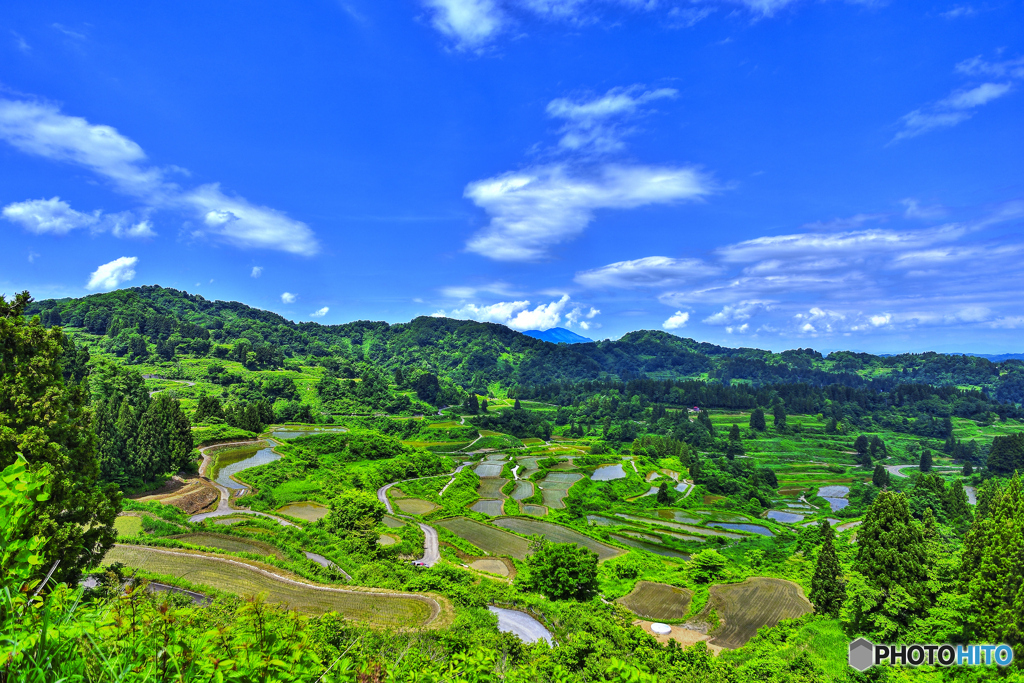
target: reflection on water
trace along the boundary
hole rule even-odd
[[[775,536],[767,527],[751,524],[739,524],[716,522],[708,523],[708,526],[719,527],[737,531],[745,531],[764,536]]]
[[[590,478],[594,481],[606,481],[624,478],[626,476],[621,463],[620,464],[610,465],[597,468],[592,474]]]
[[[246,487],[230,478],[232,475],[252,467],[264,464],[280,459],[281,456],[275,453],[271,447],[257,449],[242,449],[226,451],[217,455],[218,469],[215,480],[219,484],[227,488],[238,490]]]
[[[766,516],[770,519],[783,523],[794,523],[803,521],[804,517],[803,515],[790,512],[775,510],[769,510]]]

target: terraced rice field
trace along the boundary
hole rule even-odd
[[[389,515],[385,515],[382,521],[384,525],[390,528],[400,528],[404,526],[405,522]]]
[[[484,462],[474,468],[477,475],[481,478],[494,477],[498,477],[501,473],[503,465],[502,463]]]
[[[644,550],[651,553],[659,556],[686,560],[690,560],[690,554],[670,548],[664,546],[656,543],[651,543],[626,536],[618,534],[610,534],[610,538],[628,547]]]
[[[652,525],[666,527],[701,535],[712,536],[723,536],[728,538],[737,539],[744,538],[744,536],[728,532],[715,530],[694,526],[687,524],[673,522],[622,513],[618,513],[616,516],[631,521],[648,523]]]
[[[520,560],[525,559],[529,551],[529,542],[525,539],[488,525],[477,522],[464,517],[455,517],[436,522],[436,526],[442,527],[486,552],[495,555],[506,555]]]
[[[273,574],[245,562],[195,554],[181,554],[148,547],[116,545],[107,554],[103,563],[121,562],[128,566],[159,574],[184,578],[193,583],[242,596],[266,593],[269,600],[304,613],[318,615],[334,610],[350,619],[388,627],[417,627],[426,625],[440,613],[440,604],[428,596],[335,589],[305,582],[291,576]]]
[[[534,494],[534,486],[532,482],[521,480],[517,480],[515,486],[515,488],[511,495],[514,500],[523,500]]]
[[[280,508],[277,512],[284,515],[312,522],[317,521],[327,515],[329,511],[328,507],[319,503],[311,502],[302,502],[298,503],[290,503]]]
[[[660,622],[680,621],[686,618],[692,597],[691,591],[662,583],[639,581],[631,593],[616,600],[639,617]]]
[[[526,514],[534,516],[547,516],[548,510],[545,506],[539,505],[528,504],[524,504],[523,509]]]
[[[736,531],[742,531],[765,536],[774,536],[774,533],[766,527],[760,525],[744,523],[709,522],[708,526],[724,528]]]
[[[481,478],[478,485],[477,494],[482,498],[488,498],[492,499],[504,497],[500,490],[508,481],[502,478]]]
[[[624,522],[620,520],[616,520],[598,515],[587,515],[588,525],[603,526],[616,526],[624,524]]]
[[[134,536],[142,531],[142,519],[137,516],[119,515],[114,522],[114,526],[118,537]]]
[[[681,523],[698,524],[702,524],[704,520],[691,514],[675,510],[658,510],[657,515],[659,519],[673,521]]]
[[[627,477],[621,463],[616,464],[599,467],[590,475],[591,480],[596,481],[608,481]]]
[[[490,516],[498,516],[503,514],[503,500],[489,499],[481,499],[472,505],[469,509],[475,512],[481,513]]]
[[[286,559],[286,555],[279,549],[268,543],[252,539],[243,538],[222,534],[198,532],[174,536],[170,537],[192,545],[218,549],[230,552],[244,552],[262,556],[273,556],[279,559]]]
[[[780,579],[761,577],[754,577],[737,584],[723,584],[712,586],[710,590],[710,602],[723,622],[722,626],[716,630],[710,643],[728,648],[740,647],[756,634],[758,628],[765,626],[774,626],[779,620],[795,618],[811,611],[812,607],[797,584]]]
[[[381,546],[388,546],[396,544],[401,541],[397,537],[387,534],[383,534],[378,537],[377,544]]]
[[[479,559],[470,563],[469,566],[474,569],[506,577],[510,575],[509,567],[499,559]]]
[[[407,514],[422,515],[430,513],[438,507],[432,502],[416,498],[401,498],[393,502],[403,512]]]
[[[505,517],[492,521],[495,525],[526,535],[542,535],[549,541],[561,543],[574,543],[597,553],[600,560],[605,560],[623,553],[621,549],[610,546],[571,529],[556,524],[528,518],[518,517]]]
[[[539,484],[542,494],[543,504],[550,508],[560,509],[564,507],[563,500],[571,486],[582,478],[582,475],[574,473],[566,473],[550,472]]]

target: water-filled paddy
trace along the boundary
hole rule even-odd
[[[516,481],[515,488],[511,495],[514,500],[523,500],[534,494],[534,486],[532,482],[520,480]]]
[[[288,504],[278,509],[278,513],[288,516],[312,522],[321,519],[327,515],[329,511],[328,507],[319,503],[311,502],[299,502]]]
[[[246,487],[230,478],[231,476],[249,468],[278,460],[282,457],[276,453],[269,447],[263,448],[252,448],[230,449],[216,453],[216,463],[215,470],[212,476],[218,484],[230,489],[242,489]]]
[[[697,527],[685,524],[667,521],[622,513],[617,513],[616,516],[628,520],[647,523],[657,526],[662,526],[702,535],[719,536],[736,539],[743,538],[743,536],[727,532]]]
[[[529,515],[536,516],[546,516],[548,512],[548,509],[542,505],[524,504],[523,508],[525,513]]]
[[[735,523],[711,522],[708,526],[720,527],[736,531],[744,531],[765,536],[773,536],[775,534],[766,527],[760,525]]]
[[[783,523],[796,523],[804,520],[804,515],[778,510],[771,510],[766,514],[767,518]]]
[[[390,528],[401,528],[406,523],[392,516],[385,515],[382,520],[385,525]]]
[[[498,477],[501,473],[502,467],[503,467],[502,463],[493,463],[485,462],[475,466],[475,471],[478,476],[482,478],[491,477]]]
[[[616,520],[598,515],[587,515],[588,524],[592,524],[598,526],[617,526],[622,524],[621,520]]]
[[[597,468],[590,476],[591,480],[596,481],[607,481],[624,478],[626,475],[620,462],[619,464],[609,465]]]
[[[620,555],[621,551],[569,528],[543,521],[521,517],[505,517],[493,521],[494,525],[525,535],[542,535],[550,541],[562,543],[570,542],[589,549],[597,553],[601,560]]]
[[[487,499],[483,499],[478,501],[470,507],[471,510],[477,512],[491,516],[497,516],[503,514],[503,500]]]
[[[625,536],[617,534],[610,534],[611,538],[626,546],[647,551],[660,556],[688,560],[690,559],[689,554],[659,545],[654,543],[650,543]]]
[[[700,524],[704,521],[684,512],[675,510],[662,509],[657,511],[657,516],[661,519],[669,520],[677,522],[695,524]]]

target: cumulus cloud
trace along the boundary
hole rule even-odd
[[[149,219],[140,219],[131,212],[104,214],[98,210],[88,213],[79,212],[71,208],[68,203],[55,196],[50,199],[27,200],[10,204],[4,208],[2,214],[5,219],[20,225],[31,232],[38,234],[55,234],[62,235],[79,228],[89,228],[93,233],[109,232],[116,237],[139,238],[147,238],[157,236]]]
[[[622,139],[624,132],[619,124],[624,120],[640,113],[643,104],[660,99],[676,97],[678,93],[676,89],[666,88],[644,91],[639,85],[626,88],[613,88],[603,95],[595,98],[572,100],[568,98],[560,98],[550,101],[546,110],[548,115],[565,121],[558,145],[566,150],[605,153],[621,150],[624,146]]]
[[[638,259],[617,262],[598,268],[576,273],[574,281],[584,286],[594,288],[611,288],[660,287],[677,285],[687,281],[693,281],[719,272],[719,268],[697,259],[675,258],[660,256],[652,256]]]
[[[303,255],[313,255],[320,247],[309,227],[272,208],[255,205],[244,198],[226,195],[216,183],[185,190],[167,179],[165,170],[149,165],[142,147],[110,126],[89,123],[86,119],[64,114],[54,105],[37,101],[0,99],[0,138],[24,153],[86,168],[109,181],[116,191],[138,198],[145,204],[147,210],[173,210],[189,214],[199,220],[203,226],[198,232],[240,247],[267,248]],[[110,232],[123,236],[147,237],[155,234],[148,218],[128,225],[123,217],[111,223]]]
[[[329,311],[329,307],[325,306],[310,314],[311,317],[322,317],[326,315]]]
[[[294,294],[289,292],[285,292],[281,294],[281,299],[282,303],[286,304],[290,304],[295,302],[298,297]]]
[[[582,174],[562,162],[504,174],[468,184],[464,194],[491,216],[489,225],[471,237],[467,244],[468,250],[496,260],[509,261],[536,261],[547,256],[551,247],[574,237],[585,229],[598,209],[629,209],[649,205],[698,200],[714,192],[714,184],[706,174],[692,167],[662,167],[607,164],[591,174]]]
[[[684,327],[689,319],[689,312],[677,311],[675,313],[663,322],[662,327],[668,330],[675,330]]]
[[[91,274],[86,288],[91,291],[105,291],[114,289],[123,282],[131,281],[135,276],[135,267],[138,261],[138,257],[121,257],[100,266]]]
[[[263,268],[260,266],[253,266],[251,273],[251,278],[259,278],[263,272]]]
[[[591,307],[589,312],[583,312],[583,308],[572,304],[569,294],[563,294],[558,300],[534,305],[528,300],[501,302],[485,305],[470,303],[449,311],[440,310],[433,314],[436,317],[446,317],[499,323],[518,330],[547,329],[558,326],[565,313],[569,324],[591,319],[601,312]],[[584,329],[589,329],[590,323],[585,326],[579,325]]]
[[[431,22],[436,29],[451,40],[459,49],[470,50],[478,49],[485,45],[503,30],[506,18],[494,0],[423,0],[431,13]]]
[[[895,143],[903,139],[910,138],[935,130],[954,126],[973,117],[975,109],[1006,95],[1014,89],[1014,80],[1024,79],[1024,58],[999,62],[989,62],[978,56],[956,64],[956,72],[966,76],[1005,79],[1000,82],[987,81],[965,88],[957,89],[945,98],[910,112],[901,118],[901,127],[891,142]]]

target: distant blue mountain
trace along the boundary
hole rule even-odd
[[[526,335],[535,338],[554,343],[564,343],[571,344],[592,342],[593,340],[589,339],[567,329],[556,327],[544,331],[536,330],[529,330],[522,333]]]

